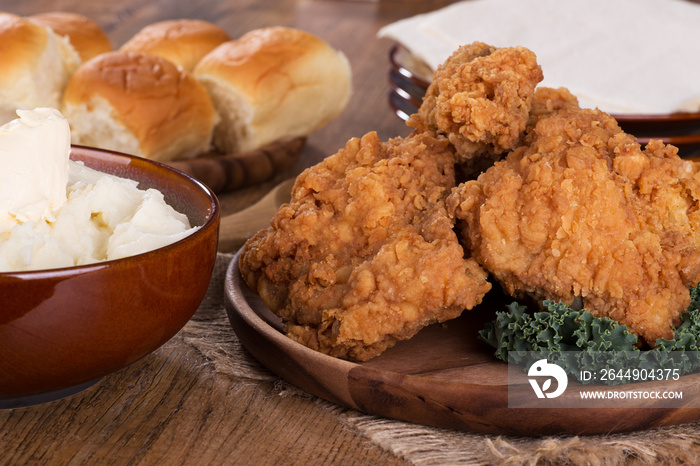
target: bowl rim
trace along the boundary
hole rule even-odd
[[[116,259],[105,260],[86,264],[66,267],[50,268],[22,271],[14,271],[0,272],[0,279],[4,277],[27,279],[37,279],[44,275],[54,277],[66,275],[80,274],[102,269],[106,267],[117,266],[142,257],[146,259],[150,256],[159,255],[177,247],[182,243],[206,234],[207,230],[217,223],[221,215],[219,201],[213,191],[203,183],[195,178],[167,164],[137,156],[116,151],[80,145],[71,144],[71,157],[74,149],[86,152],[105,155],[110,158],[119,157],[126,161],[126,165],[136,164],[153,165],[174,173],[180,178],[190,183],[205,194],[210,204],[210,209],[203,224],[198,226],[197,230],[183,238],[161,247],[137,254]]]

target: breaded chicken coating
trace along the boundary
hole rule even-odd
[[[269,227],[246,242],[238,264],[245,281],[284,322],[285,333],[291,338],[311,348],[333,356],[363,361],[378,355],[398,341],[410,338],[426,325],[454,318],[478,304],[490,287],[486,274],[473,259],[467,259],[454,231],[454,220],[447,215],[445,200],[454,184],[454,152],[447,140],[426,135],[381,141],[374,132],[363,137],[351,139],[343,149],[302,173],[294,185],[291,202],[280,209]]]
[[[568,89],[561,87],[556,89],[545,87],[536,87],[529,112],[529,117],[526,129],[526,132],[530,132],[539,119],[549,114],[564,108],[579,108],[578,99]]]
[[[511,295],[553,300],[573,304],[577,301],[596,316],[607,316],[625,325],[652,347],[657,338],[671,338],[680,316],[690,303],[689,287],[696,285],[700,277],[700,184],[692,164],[679,158],[676,148],[657,141],[649,143],[643,151],[634,137],[623,132],[612,117],[598,110],[581,109],[565,103],[560,110],[543,112],[532,119],[532,130],[525,138],[523,144],[480,176],[459,186],[448,198],[448,210],[459,219],[463,241],[475,259],[500,282]]]
[[[523,47],[497,48],[479,42],[475,42],[460,48],[437,69],[418,112],[410,117],[407,124],[419,132],[435,135],[445,135],[455,147],[459,156],[459,162],[467,161],[482,165],[478,159],[483,158],[490,162],[500,158],[518,146],[529,119],[529,114],[536,85],[543,79],[541,67],[537,64],[535,54]]]

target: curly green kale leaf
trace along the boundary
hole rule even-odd
[[[675,330],[674,339],[656,339],[655,349],[657,361],[648,363],[649,368],[654,368],[653,363],[657,363],[656,367],[671,368],[678,368],[682,374],[696,372],[700,367],[700,284],[696,287],[691,288],[691,305],[681,316],[681,323]]]
[[[691,304],[681,317],[681,322],[672,340],[658,339],[653,350],[641,351],[636,347],[637,337],[629,332],[627,327],[607,317],[599,318],[584,310],[577,311],[565,304],[549,300],[542,302],[546,311],[529,313],[526,307],[514,302],[507,306],[505,311],[497,311],[495,320],[487,324],[479,333],[480,337],[496,349],[495,356],[504,361],[524,365],[526,370],[535,361],[532,354],[545,355],[551,362],[558,363],[569,374],[578,380],[581,369],[593,367],[618,368],[679,369],[682,375],[700,370],[700,285],[690,289]],[[530,360],[525,356],[530,352]]]
[[[599,318],[584,310],[577,311],[564,304],[549,300],[542,302],[547,311],[528,313],[526,307],[514,302],[507,306],[505,311],[497,311],[495,321],[488,323],[479,333],[480,337],[496,349],[496,357],[507,362],[509,352],[536,352],[555,352],[584,350],[589,351],[631,351],[636,349],[637,337],[629,332],[626,326],[608,318]]]

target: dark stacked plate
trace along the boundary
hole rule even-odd
[[[391,107],[401,119],[406,120],[412,114],[416,112],[430,83],[429,75],[429,71],[425,65],[422,73],[414,71],[419,66],[419,62],[412,60],[411,54],[403,47],[399,45],[395,45],[390,49],[389,56],[390,65],[389,78],[391,89],[389,96],[389,103]]]
[[[623,130],[636,136],[640,144],[644,145],[652,139],[661,139],[664,143],[671,144],[679,148],[679,154],[684,157],[700,156],[700,112],[694,113],[678,113],[655,115],[614,115]],[[389,96],[389,104],[399,118],[405,120],[412,114],[416,112],[430,83],[430,72],[425,65],[411,56],[410,52],[400,45],[395,45],[390,49],[389,56],[390,67],[389,78],[391,89]]]

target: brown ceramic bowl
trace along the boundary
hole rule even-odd
[[[89,265],[47,270],[0,274],[0,408],[20,407],[66,396],[146,356],[174,336],[189,320],[205,296],[216,257],[220,212],[217,198],[207,187],[189,176],[158,163],[135,157],[96,149],[73,147],[71,158],[97,170],[138,181],[140,188],[156,188],[163,193],[167,202],[200,228],[190,236],[168,246],[131,257]]]

